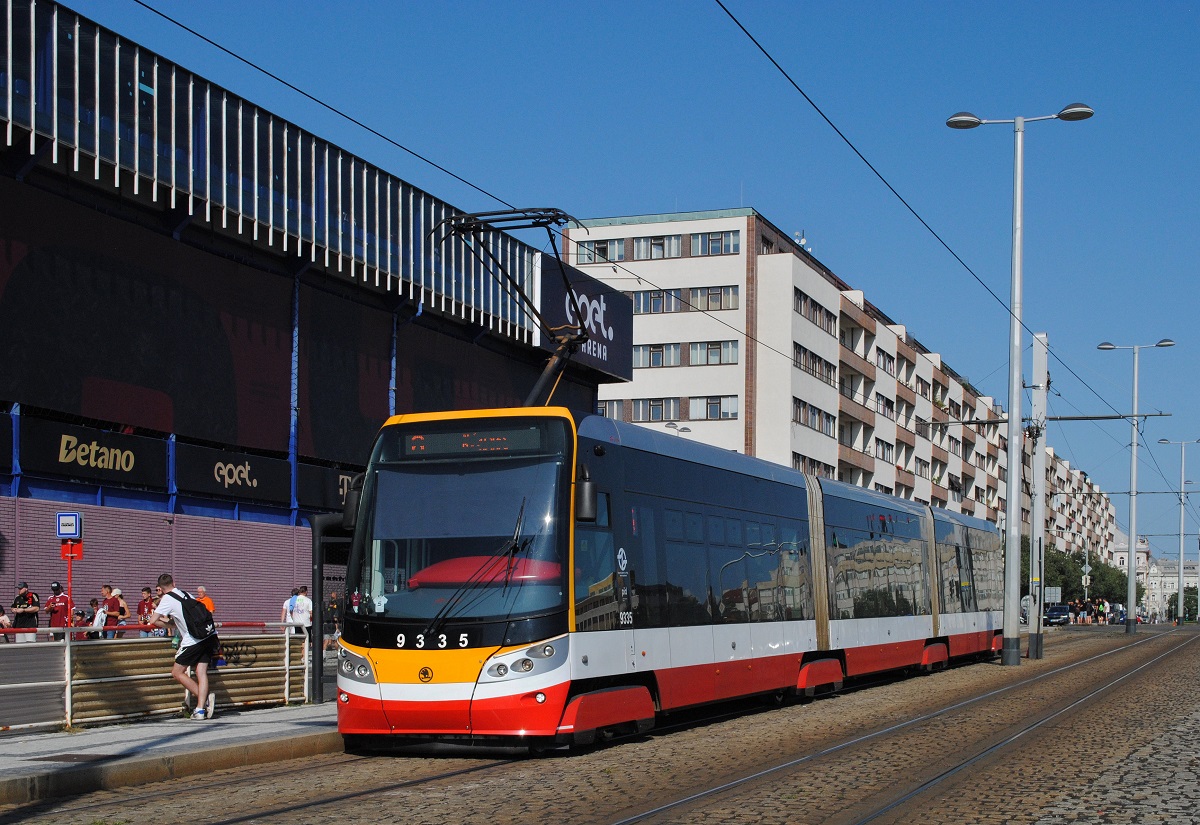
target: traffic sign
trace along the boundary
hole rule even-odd
[[[77,540],[82,539],[82,532],[83,530],[81,514],[76,512],[59,512],[56,514],[57,524],[57,537],[64,540],[69,539]]]
[[[1082,575],[1082,587],[1090,587],[1091,579],[1090,575]]]
[[[1089,563],[1082,566],[1082,572],[1085,574],[1090,574],[1092,568]]]
[[[83,545],[82,540],[74,539],[62,539],[60,551],[62,560],[66,561],[79,560],[83,559]]]

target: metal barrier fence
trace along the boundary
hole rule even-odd
[[[170,675],[175,653],[170,637],[75,640],[78,631],[52,637],[49,628],[39,628],[35,643],[0,644],[0,731],[89,725],[181,713],[185,691]],[[266,706],[309,701],[310,644],[307,635],[290,632],[295,625],[254,623],[218,623],[220,655],[209,667],[209,692],[215,692],[217,708]],[[142,626],[128,625],[119,629],[135,635]],[[13,631],[0,631],[14,642]]]

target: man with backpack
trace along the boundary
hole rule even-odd
[[[175,587],[173,577],[167,572],[158,578],[157,591],[160,600],[148,624],[164,628],[172,621],[181,638],[171,674],[174,679],[196,698],[197,707],[190,717],[194,720],[213,719],[215,708],[215,693],[209,693],[207,667],[218,652],[219,642],[211,614],[206,607],[187,593]],[[194,667],[196,678],[192,679],[187,673],[189,667]]]

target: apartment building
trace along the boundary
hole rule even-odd
[[[601,386],[599,408],[604,415],[655,427],[813,473],[999,522],[1005,509],[1005,441],[999,408],[890,317],[814,258],[798,241],[749,208],[588,220],[567,234],[569,262],[634,299],[634,378],[630,384]]]
[[[1066,553],[1086,553],[1090,559],[1113,563],[1117,531],[1116,515],[1113,503],[1084,472],[1073,467],[1050,447],[1046,447],[1046,480],[1042,490],[1045,500],[1045,528],[1046,544]],[[1031,444],[1025,441],[1026,474],[1023,478],[1028,478],[1031,465]],[[1025,495],[1028,496],[1028,483],[1024,483]],[[1028,524],[1029,516],[1026,512],[1024,521]]]

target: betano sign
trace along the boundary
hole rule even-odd
[[[116,483],[164,489],[167,485],[167,444],[162,440],[106,431],[22,416],[20,426],[20,461],[23,472],[60,476],[89,481]]]

